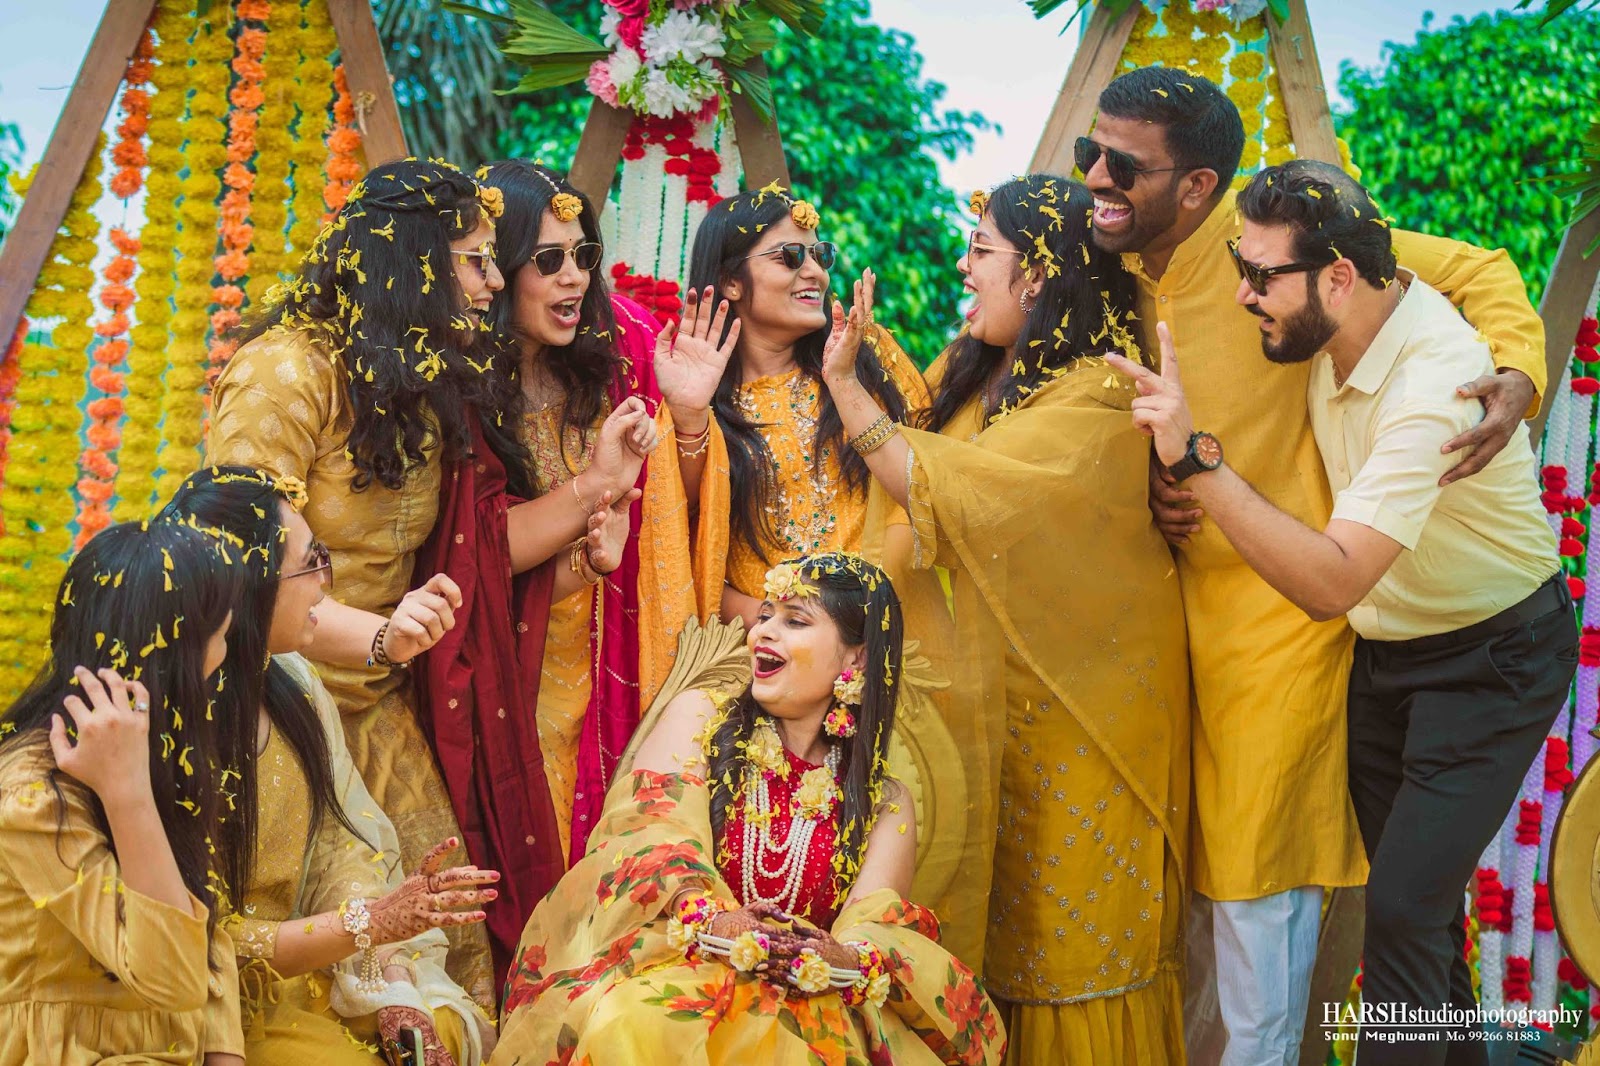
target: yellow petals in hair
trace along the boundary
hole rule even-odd
[[[550,202],[550,210],[560,222],[570,222],[579,218],[583,207],[581,199],[572,194],[562,192],[553,196]]]

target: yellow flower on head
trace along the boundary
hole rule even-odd
[[[809,201],[797,200],[791,206],[790,216],[795,225],[804,230],[816,230],[820,224],[820,216],[818,211]]]
[[[583,206],[581,199],[571,193],[557,193],[550,202],[550,208],[559,221],[564,222],[574,221],[581,216]]]
[[[306,484],[301,478],[291,475],[275,477],[274,482],[278,491],[296,512],[300,512],[308,502],[308,492]]]
[[[764,594],[766,598],[775,602],[779,602],[794,598],[805,598],[816,595],[817,589],[803,580],[800,568],[797,564],[786,563],[772,567],[766,574],[764,584]]]
[[[820,955],[809,951],[795,959],[791,966],[791,983],[803,992],[814,993],[826,990],[829,986],[831,974],[830,967]]]
[[[478,196],[481,204],[490,217],[497,219],[502,216],[504,209],[504,199],[502,190],[493,186],[480,186]]]
[[[969,201],[969,208],[974,216],[981,219],[987,210],[990,197],[988,192],[981,190],[974,190],[971,194]]]

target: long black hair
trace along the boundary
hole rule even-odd
[[[578,218],[586,242],[601,243],[597,217],[588,198],[560,173],[542,165],[517,159],[491,163],[481,172],[484,184],[502,191],[505,209],[497,225],[497,263],[505,279],[505,287],[492,301],[489,318],[497,330],[511,337],[519,336],[515,323],[515,278],[523,269],[535,269],[529,262],[540,242],[540,229],[556,195],[574,196],[582,206]],[[578,331],[571,344],[543,352],[539,361],[564,390],[563,419],[566,425],[588,430],[602,411],[607,392],[622,367],[616,351],[616,324],[602,262],[589,272],[589,284],[581,304]],[[514,378],[519,372],[520,360],[513,359],[509,367]],[[547,491],[551,486],[538,486],[538,491]]]
[[[1134,357],[1136,347],[1129,324],[1134,316],[1136,284],[1116,253],[1101,251],[1091,239],[1092,196],[1082,183],[1039,173],[1008,181],[990,193],[985,216],[992,219],[1001,236],[1024,253],[1016,269],[1019,279],[1033,266],[1044,271],[1044,284],[1014,345],[1008,350],[982,342],[965,331],[946,349],[946,372],[922,425],[937,433],[988,385],[997,367],[1012,366],[996,397],[985,398],[985,423],[1012,408],[1081,357],[1116,351]]]
[[[838,776],[842,798],[835,811],[838,839],[834,863],[836,903],[847,896],[864,855],[867,839],[884,798],[888,752],[901,677],[903,625],[900,601],[886,575],[876,566],[852,554],[837,552],[808,556],[791,562],[800,580],[817,591],[816,601],[838,628],[841,644],[864,647],[862,704],[853,711],[857,725],[853,736],[836,740],[842,745]],[[740,744],[751,736],[758,720],[766,715],[747,686],[717,725],[707,745],[707,779],[711,784],[711,820],[715,837],[720,840],[729,815],[742,790],[742,776],[735,764],[745,757]],[[726,782],[740,782],[730,789]]]
[[[447,463],[465,458],[472,440],[468,420],[474,413],[486,441],[511,472],[526,469],[527,455],[516,434],[522,399],[502,364],[511,357],[510,341],[486,321],[477,327],[460,308],[451,263],[450,242],[470,234],[484,217],[479,185],[469,176],[445,163],[406,160],[381,165],[366,175],[302,261],[297,277],[248,317],[237,337],[244,344],[278,326],[316,330],[339,360],[346,374],[351,423],[347,446],[357,471],[353,485],[359,492],[374,482],[392,490],[401,489],[407,470],[425,462],[425,450],[438,444]]]
[[[75,689],[74,667],[115,669],[125,680],[139,680],[149,692],[149,769],[154,802],[186,888],[208,906],[208,928],[213,928],[231,893],[243,889],[252,842],[221,830],[227,814],[226,771],[234,770],[225,742],[225,710],[216,701],[225,679],[204,672],[209,639],[223,625],[236,600],[239,574],[224,558],[214,537],[165,520],[114,525],[97,534],[70,562],[55,601],[48,660],[25,691],[0,716],[7,729],[0,746],[36,740],[62,709],[62,699]],[[117,847],[97,795],[91,807],[113,853]],[[50,774],[58,804],[64,804],[57,769]]]
[[[769,190],[755,190],[722,200],[712,207],[696,233],[689,276],[690,288],[698,293],[713,288],[712,308],[720,305],[727,282],[739,279],[749,290],[750,267],[747,258],[767,229],[790,215],[793,200]],[[764,562],[771,562],[762,546],[763,537],[775,539],[768,507],[776,490],[773,481],[773,460],[760,433],[761,424],[748,419],[735,402],[742,377],[738,358],[730,360],[712,402],[727,444],[729,456],[732,534],[743,539]],[[821,384],[823,349],[831,327],[826,324],[795,342],[793,359],[802,373],[818,383],[819,410],[811,452],[814,467],[820,472],[826,453],[837,458],[847,491],[864,495],[871,480],[865,461],[847,446],[841,420],[830,393]],[[870,338],[857,352],[856,377],[895,421],[905,422],[908,406],[893,380],[883,372]],[[731,300],[727,326],[738,317]],[[823,293],[823,307],[830,307],[829,294]]]
[[[331,815],[360,839],[339,799],[322,722],[310,696],[285,666],[271,657],[268,641],[276,603],[287,533],[278,508],[288,497],[269,475],[245,466],[204,467],[188,477],[159,516],[221,535],[238,566],[240,585],[224,668],[229,682],[219,697],[228,710],[221,718],[230,756],[242,779],[229,826],[230,833],[252,841],[256,838],[258,709],[264,707],[272,724],[292,750],[306,778],[312,807],[307,844],[314,838],[324,818]]]

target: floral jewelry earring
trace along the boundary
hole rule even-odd
[[[829,711],[824,720],[824,730],[830,737],[847,738],[856,734],[856,720],[849,707],[861,705],[864,688],[864,674],[846,668],[834,682],[833,693],[839,704]]]

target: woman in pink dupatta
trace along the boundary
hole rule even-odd
[[[641,470],[623,566],[589,595],[553,605],[547,623],[537,701],[537,725],[549,790],[568,861],[581,857],[598,818],[615,763],[671,666],[679,632],[690,617],[710,620],[720,604],[728,509],[725,447],[710,411],[711,395],[732,351],[733,336],[719,348],[705,338],[721,334],[720,324],[690,308],[683,332],[665,330],[640,306],[608,292],[595,210],[558,172],[519,160],[492,164],[478,173],[484,184],[504,197],[496,259],[506,283],[491,305],[490,320],[517,341],[516,377],[526,402],[522,439],[531,454],[533,490],[568,514],[595,497],[598,432],[608,412],[637,397],[655,419],[662,443]]]

